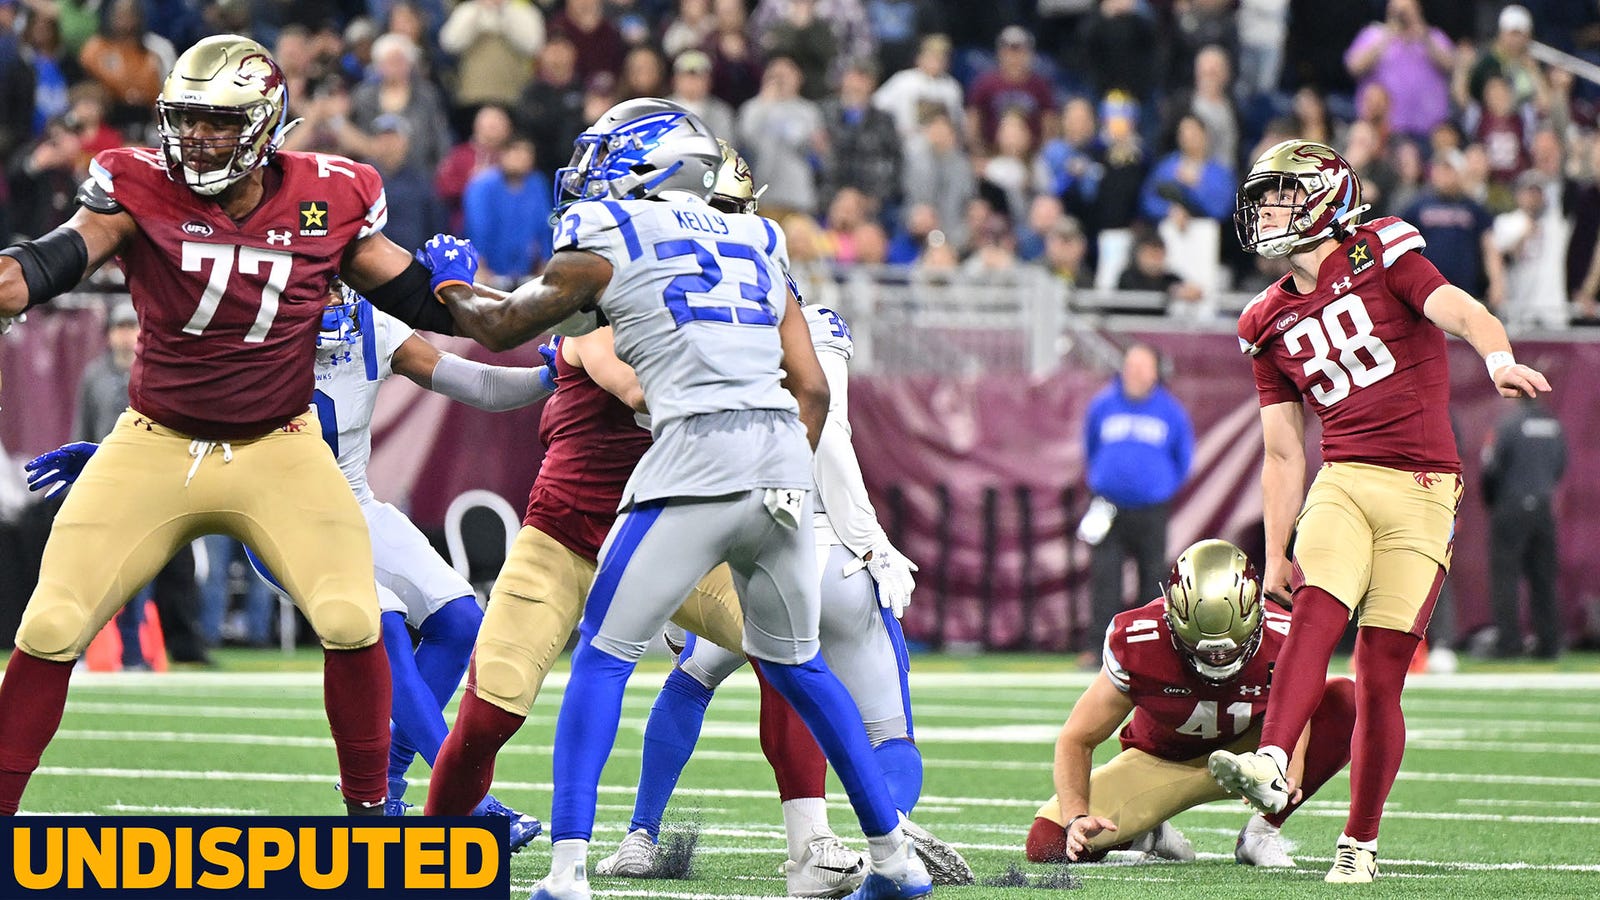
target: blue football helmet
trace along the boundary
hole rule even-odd
[[[698,116],[677,103],[657,98],[641,98],[622,102],[611,108],[574,141],[574,153],[569,164],[554,175],[557,210],[584,199],[648,199],[665,191],[683,191],[706,200],[712,193],[723,157],[715,136]]]
[[[323,311],[321,327],[317,337],[317,351],[320,363],[336,365],[353,361],[352,347],[364,346],[370,351],[363,354],[367,366],[369,379],[376,380],[376,353],[370,352],[375,333],[371,303],[340,279],[335,278],[330,286],[330,303]]]

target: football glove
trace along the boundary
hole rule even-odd
[[[19,313],[15,316],[0,316],[0,335],[6,334],[14,324],[20,323],[26,321],[26,313]]]
[[[890,544],[886,543],[871,550],[871,558],[865,560],[865,568],[876,583],[880,606],[890,610],[897,619],[901,618],[915,588],[915,583],[911,573],[918,571],[918,567]]]
[[[45,453],[24,464],[29,491],[46,490],[45,497],[51,497],[76,481],[86,464],[98,449],[99,444],[91,442],[74,442]]]
[[[551,392],[555,392],[557,373],[556,360],[562,336],[554,334],[547,344],[540,345],[537,349],[545,363],[539,370],[541,383]]]
[[[415,258],[432,273],[430,285],[434,292],[449,284],[461,284],[471,287],[479,265],[479,253],[469,240],[446,234],[438,234],[416,251]]]

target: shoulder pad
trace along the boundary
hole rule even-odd
[[[82,206],[96,213],[113,214],[121,212],[124,208],[115,198],[115,188],[111,173],[97,158],[90,163],[89,176],[80,186],[76,194],[75,201]]]
[[[1250,356],[1256,356],[1273,334],[1268,330],[1271,316],[1278,305],[1273,299],[1275,285],[1264,290],[1249,302],[1240,313],[1237,333],[1241,352]]]
[[[829,350],[838,353],[848,359],[853,355],[853,337],[847,324],[839,314],[829,308],[808,306],[802,308],[814,347],[818,350]]]
[[[581,201],[570,205],[561,212],[553,227],[553,251],[572,249],[586,250],[602,256],[615,265],[621,260],[637,260],[644,254],[632,214],[623,201],[601,199]]]
[[[1359,227],[1355,233],[1372,241],[1373,258],[1385,268],[1389,267],[1403,254],[1411,250],[1421,250],[1426,246],[1424,239],[1416,227],[1399,217],[1388,216],[1376,219]]]

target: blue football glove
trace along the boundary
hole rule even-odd
[[[540,369],[540,378],[545,387],[553,393],[556,389],[556,383],[557,373],[556,360],[562,338],[560,335],[553,335],[548,343],[542,345],[537,348],[546,363]]]
[[[24,464],[24,468],[27,473],[27,483],[30,491],[46,490],[46,498],[51,497],[76,481],[86,464],[98,449],[99,444],[91,442],[74,442],[45,453]]]
[[[415,258],[432,273],[430,287],[435,293],[445,285],[457,283],[471,287],[479,264],[479,253],[470,241],[446,234],[438,234],[416,251]]]

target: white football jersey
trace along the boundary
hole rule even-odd
[[[830,388],[830,404],[822,435],[813,458],[813,475],[815,484],[813,525],[818,546],[843,545],[858,557],[888,542],[868,495],[853,446],[848,415],[848,361],[853,354],[853,343],[849,327],[839,314],[827,307],[802,306],[813,345]]]
[[[379,385],[392,374],[392,357],[399,346],[412,335],[413,330],[401,321],[364,303],[364,313],[370,310],[370,317],[360,316],[362,327],[354,342],[324,345],[318,349],[315,366],[315,390],[313,401],[321,423],[322,436],[332,449],[339,465],[359,501],[366,505],[375,499],[367,481],[367,469],[371,453],[371,423]]]

